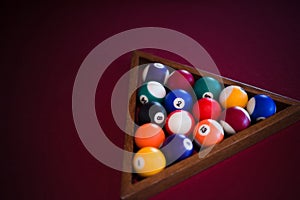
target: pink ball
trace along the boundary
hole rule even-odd
[[[178,89],[189,90],[193,89],[194,82],[194,78],[192,74],[186,70],[177,70],[173,72],[172,72],[169,77],[166,84],[167,87],[172,90]]]
[[[225,132],[229,134],[234,134],[246,128],[250,125],[251,121],[250,117],[247,111],[241,107],[235,106],[236,107],[231,107],[223,111],[220,117],[220,123],[223,127]]]

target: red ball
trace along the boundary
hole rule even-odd
[[[220,123],[223,127],[225,132],[229,134],[233,134],[246,128],[250,125],[251,121],[250,117],[246,110],[240,107],[236,106],[235,107],[231,107],[223,111],[220,117]]]
[[[166,84],[168,88],[172,90],[179,89],[187,90],[191,90],[194,88],[192,88],[194,84],[194,78],[192,74],[186,70],[177,70],[173,72],[172,72],[169,77]]]
[[[195,118],[199,121],[201,121],[205,119],[214,119],[214,120],[218,119],[221,113],[221,107],[219,103],[215,100],[211,98],[201,98],[194,104],[193,109],[193,114]]]

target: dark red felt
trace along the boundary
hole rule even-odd
[[[173,29],[188,35],[200,43],[210,54],[219,68],[221,75],[300,100],[299,79],[299,18],[298,9],[295,3],[277,3],[273,1],[266,3],[234,3],[210,1],[203,2],[191,1],[168,1],[164,3],[152,1],[145,3],[138,1],[131,3],[105,3],[99,2],[95,4],[71,2],[25,3],[6,4],[2,6],[1,25],[2,32],[1,45],[4,88],[2,93],[3,109],[7,115],[2,113],[5,131],[1,131],[3,144],[2,171],[3,177],[2,194],[9,199],[119,199],[120,193],[121,173],[105,166],[91,156],[82,144],[77,134],[72,117],[71,97],[73,84],[78,69],[87,54],[98,44],[110,36],[125,30],[138,27],[155,26]],[[152,199],[180,199],[184,198],[201,199],[287,199],[298,196],[299,176],[299,149],[300,139],[299,132],[300,126],[298,122],[248,149],[157,195]],[[111,65],[107,70],[99,85],[103,96],[109,96],[113,87],[119,77],[129,69],[131,55],[126,54]],[[102,103],[96,105],[98,112],[104,113],[109,117],[101,119],[108,136],[115,144],[122,146],[124,135],[111,120],[110,106],[102,106],[111,102],[109,98],[104,98]],[[170,58],[178,59],[171,55],[164,54]],[[95,100],[99,100],[99,90]]]

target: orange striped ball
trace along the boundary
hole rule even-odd
[[[219,143],[223,140],[224,136],[224,132],[222,127],[217,121],[210,119],[205,119],[207,120],[203,120],[198,123],[197,124],[194,129],[194,138],[196,143],[201,146],[206,147]]]

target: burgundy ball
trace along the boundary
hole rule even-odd
[[[220,123],[222,126],[225,132],[229,134],[234,134],[246,128],[250,125],[251,121],[250,117],[247,111],[241,107],[235,106],[236,107],[231,107],[223,111],[220,117]]]
[[[169,77],[166,84],[168,88],[172,90],[179,89],[188,90],[188,91],[193,89],[194,82],[194,78],[192,74],[186,70],[177,70],[173,72],[172,72]]]

